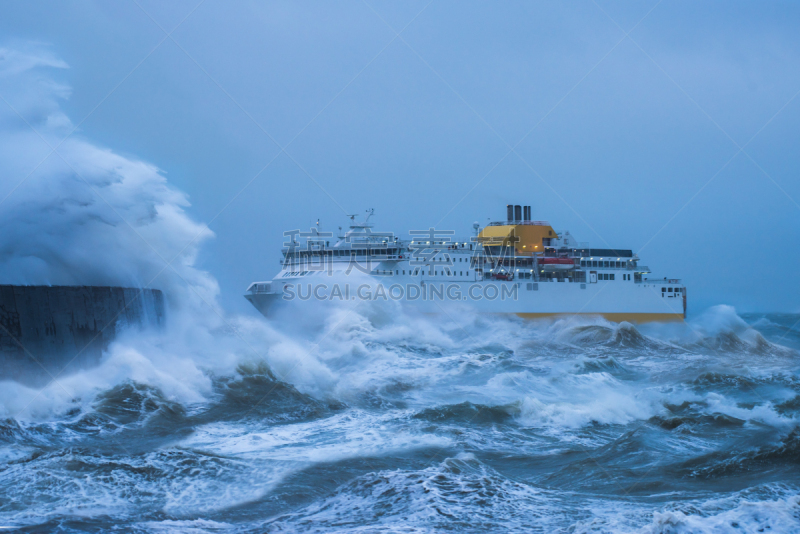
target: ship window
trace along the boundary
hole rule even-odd
[[[610,274],[610,280],[613,280],[611,281],[615,280],[615,274],[611,273],[613,274]]]
[[[666,290],[666,288],[662,287],[662,292],[665,292]]]
[[[598,267],[598,261],[593,261],[592,263],[594,264],[591,266],[595,267]]]
[[[668,287],[668,292],[673,292],[673,288],[671,286],[669,289]]]

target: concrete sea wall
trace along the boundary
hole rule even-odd
[[[122,329],[134,327],[162,327],[165,320],[164,299],[161,290],[114,287],[82,286],[22,286],[0,285],[0,379],[27,377],[36,382],[45,381],[61,372],[68,372],[96,364],[100,359],[103,351]]]

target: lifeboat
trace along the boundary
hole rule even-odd
[[[575,265],[574,260],[570,258],[543,258],[539,260],[540,264],[545,271],[562,271],[574,269]]]

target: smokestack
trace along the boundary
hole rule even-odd
[[[516,205],[514,206],[515,216],[515,221],[521,221],[522,219],[522,209],[521,205]]]
[[[529,206],[524,206],[523,213],[523,217],[524,221],[529,222],[531,219],[531,207]]]
[[[507,218],[508,222],[512,222],[513,220],[513,209],[514,209],[512,205],[507,205]]]

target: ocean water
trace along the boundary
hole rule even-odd
[[[585,319],[529,322],[510,318],[467,316],[455,321],[362,311],[335,318],[307,336],[302,345],[314,359],[284,359],[282,365],[256,359],[202,371],[208,387],[188,396],[145,373],[132,373],[84,390],[80,397],[52,401],[44,411],[17,410],[8,399],[0,429],[0,525],[33,532],[440,532],[645,533],[800,532],[800,314],[738,315],[728,307],[717,307],[683,325],[632,325]],[[286,324],[286,336],[303,336],[299,327]],[[175,381],[193,382],[176,371]],[[93,381],[90,373],[72,383]],[[6,391],[20,386],[3,382]]]

